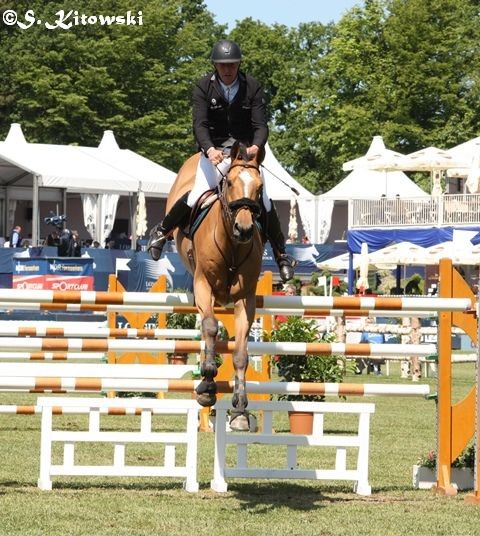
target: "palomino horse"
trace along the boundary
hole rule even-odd
[[[233,356],[233,363],[235,371],[235,382],[232,403],[233,409],[230,425],[234,430],[248,430],[248,418],[245,411],[248,404],[245,381],[245,376],[248,365],[247,339],[254,318],[256,287],[260,272],[264,243],[256,221],[261,212],[262,180],[259,169],[263,154],[251,159],[246,154],[246,145],[236,142],[231,152],[231,165],[223,182],[219,196],[191,240],[178,228],[174,234],[178,250],[186,267],[193,274],[195,302],[201,317],[202,334],[206,349],[202,357],[201,369],[202,380],[197,389],[197,401],[203,406],[213,406],[216,400],[216,385],[214,379],[218,371],[215,362],[218,322],[214,315],[214,306],[233,302],[235,319],[235,346]],[[192,188],[200,156],[199,152],[187,160],[180,170],[167,201],[167,212],[177,199]]]

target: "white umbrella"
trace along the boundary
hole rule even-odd
[[[404,171],[430,171],[432,179],[432,195],[438,195],[442,192],[440,183],[441,177],[440,173],[434,173],[437,171],[446,170],[450,168],[465,167],[469,165],[463,160],[457,158],[447,151],[433,147],[428,147],[409,154],[398,160],[395,166],[396,169],[400,169]]]
[[[423,264],[423,259],[426,258],[426,248],[417,245],[407,241],[396,243],[374,252],[369,255],[370,263],[377,266],[386,265],[414,265]]]
[[[320,261],[316,264],[318,268],[324,270],[332,271],[348,270],[349,266],[349,253],[343,253],[343,254],[327,259]],[[360,256],[359,254],[353,254],[353,269],[359,269]]]
[[[480,189],[480,147],[472,158],[471,165],[469,169],[465,185],[470,193],[479,193]]]
[[[138,193],[137,205],[136,216],[136,229],[135,233],[137,238],[141,238],[147,233],[148,227],[147,215],[145,197],[144,193],[141,189]]]
[[[292,241],[297,241],[298,237],[298,229],[296,209],[296,200],[293,196],[290,201],[290,216],[288,230],[288,238]]]
[[[358,168],[363,168],[381,170],[388,169],[392,166],[395,167],[394,162],[405,155],[386,148],[382,136],[374,136],[371,144],[366,154],[360,157],[344,163],[342,167],[343,171],[351,171]]]
[[[362,242],[361,249],[359,267],[359,276],[356,283],[356,288],[360,290],[360,291],[364,291],[369,288],[368,274],[369,270],[369,262],[368,245],[366,242]]]

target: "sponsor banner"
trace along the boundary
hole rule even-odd
[[[12,289],[29,290],[44,290],[48,288],[45,285],[45,276],[41,275],[37,276],[32,275],[30,276],[24,276],[12,275]]]
[[[89,291],[94,290],[94,277],[93,276],[45,276],[45,288],[50,290],[59,291]]]
[[[13,276],[29,276],[34,277],[46,275],[48,272],[48,259],[32,258],[13,258]]]
[[[94,276],[48,276],[14,276],[12,278],[12,288],[22,290],[44,290],[67,291],[75,290],[88,291],[94,290]]]
[[[13,274],[20,276],[58,275],[67,276],[94,276],[93,262],[93,258],[30,258],[26,257],[18,258],[13,257]]]
[[[47,259],[48,265],[46,274],[52,274],[66,276],[94,276],[93,263],[93,259],[89,258],[54,258],[52,259]]]
[[[54,290],[58,291],[81,290],[89,291],[94,290],[94,280],[93,259],[89,258],[13,258],[12,288],[23,290]]]

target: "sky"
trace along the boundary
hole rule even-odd
[[[250,17],[270,25],[276,23],[282,24],[293,27],[303,22],[310,22],[314,21],[326,24],[332,21],[336,22],[341,18],[345,11],[356,5],[361,5],[363,0],[241,0],[237,1],[215,0],[205,0],[208,10],[213,13],[217,22],[221,24],[228,24],[230,30],[235,27],[235,21]]]

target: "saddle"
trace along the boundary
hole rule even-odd
[[[200,197],[192,208],[190,214],[188,221],[182,228],[182,232],[191,240],[215,202],[218,198],[219,194],[218,188],[214,188],[206,191]]]
[[[215,188],[208,190],[202,194],[198,200],[192,208],[188,222],[182,227],[182,232],[191,240],[215,202],[219,199],[220,191],[220,186]],[[256,221],[257,226],[264,239],[267,240],[266,232],[267,226],[267,213],[261,202],[262,211],[260,216]]]

